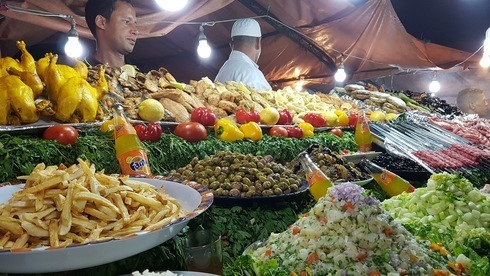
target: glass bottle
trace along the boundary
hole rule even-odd
[[[303,170],[306,174],[305,177],[307,181],[310,186],[310,192],[316,201],[317,201],[322,197],[326,195],[328,188],[334,186],[330,179],[322,172],[318,166],[314,163],[306,152],[301,152],[298,157]]]
[[[408,193],[412,192],[416,189],[409,182],[392,172],[383,168],[372,162],[367,159],[363,158],[360,163],[360,164],[374,179],[387,194],[391,197],[400,194],[404,191]]]
[[[372,147],[372,136],[370,130],[368,121],[366,117],[365,112],[363,109],[361,113],[358,118],[356,126],[355,133],[354,137],[356,142],[358,145],[359,152],[367,152],[371,151]]]
[[[124,113],[123,107],[119,102],[113,105],[115,145],[116,155],[119,162],[122,174],[133,175],[151,175],[151,171],[149,165],[147,153],[137,135],[136,131],[127,119]]]

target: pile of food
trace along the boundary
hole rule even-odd
[[[0,250],[14,250],[24,248],[35,248],[39,247],[60,248],[75,244],[81,244],[100,241],[105,241],[130,235],[137,232],[155,230],[176,220],[185,215],[179,202],[162,190],[158,190],[152,185],[144,182],[132,180],[126,176],[118,177],[107,175],[102,172],[96,172],[94,165],[79,159],[79,164],[68,167],[62,166],[46,166],[42,164],[37,165],[30,175],[18,177],[26,182],[24,187],[12,195],[12,198],[0,205]]]
[[[384,201],[382,205],[395,220],[409,228],[423,238],[435,239],[431,242],[441,243],[453,251],[461,250],[461,245],[468,245],[477,251],[490,249],[490,196],[474,188],[468,180],[457,175],[447,173],[433,174],[427,183],[427,187],[417,189],[409,194],[405,193]],[[490,270],[487,259],[485,268],[485,262],[478,263],[476,259],[471,267],[473,274]]]
[[[279,195],[293,193],[297,191],[301,185],[301,178],[281,164],[274,162],[272,156],[255,156],[251,154],[244,154],[234,153],[227,151],[222,151],[210,156],[208,156],[200,160],[196,157],[186,166],[170,172],[170,176],[178,177],[197,182],[207,187],[217,196],[248,197]]]
[[[329,194],[319,200],[317,204],[284,232],[270,236],[264,245],[252,250],[249,253],[257,264],[273,264],[292,275],[338,275],[385,275],[392,273],[415,275],[431,275],[445,269],[445,264],[439,260],[440,254],[429,249],[427,244],[421,242],[403,227],[394,221],[382,208],[379,201],[366,194],[363,188],[351,183],[347,183],[334,186],[329,190]]]

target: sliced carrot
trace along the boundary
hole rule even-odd
[[[447,270],[434,269],[433,271],[433,275],[436,276],[448,276],[452,274]]]
[[[345,205],[344,205],[347,210],[352,209],[352,210],[355,209],[354,205],[352,203],[348,202],[346,202]]]
[[[392,229],[388,228],[387,228],[383,230],[383,232],[386,236],[390,236],[393,232]]]
[[[294,227],[292,231],[292,234],[295,235],[300,233],[300,228],[298,227]]]
[[[322,218],[318,218],[318,222],[325,224],[329,222],[328,221],[327,217],[320,217]]]
[[[266,256],[270,256],[272,254],[272,250],[271,249],[267,249],[265,253]]]
[[[374,272],[370,272],[369,275],[370,276],[381,276],[381,273],[377,271],[372,271]]]
[[[364,253],[360,253],[357,255],[357,259],[361,261],[365,260],[366,258],[366,254]]]
[[[309,254],[307,258],[307,264],[310,265],[314,262],[319,262],[320,260],[317,254],[315,253],[317,252],[313,252]]]
[[[307,276],[307,275],[306,271],[302,271],[300,274],[300,276]]]
[[[400,276],[408,275],[408,271],[406,269],[402,269],[400,272]]]

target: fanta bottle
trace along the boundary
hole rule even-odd
[[[368,121],[366,117],[364,109],[363,111],[362,109],[361,116],[358,118],[354,136],[355,140],[358,145],[358,148],[359,152],[366,152],[371,151],[372,147],[372,136],[370,130]]]
[[[305,177],[310,186],[310,192],[316,201],[327,194],[328,188],[332,187],[333,185],[332,181],[322,172],[318,166],[314,163],[306,152],[301,152],[298,157],[303,170],[306,174]]]
[[[115,145],[116,154],[121,170],[122,174],[133,175],[151,175],[151,172],[146,151],[138,137],[135,129],[126,118],[122,105],[116,102],[113,106]]]

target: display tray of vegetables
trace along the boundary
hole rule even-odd
[[[387,275],[392,272],[401,275],[445,275],[440,273],[449,273],[449,268],[446,263],[448,258],[452,261],[456,262],[455,258],[444,256],[438,251],[431,250],[429,242],[419,240],[402,226],[394,221],[392,217],[385,212],[378,200],[370,196],[363,188],[351,183],[346,183],[335,186],[329,190],[329,194],[318,201],[308,212],[304,214],[286,230],[280,233],[272,233],[265,242],[255,247],[250,248],[224,271],[224,275]],[[240,274],[227,274],[233,270],[244,272]]]
[[[182,178],[200,183],[212,191],[217,202],[221,201],[234,200],[278,199],[298,194],[306,191],[308,187],[307,183],[302,181],[301,177],[296,174],[290,169],[279,163],[275,162],[271,155],[259,156],[251,154],[242,154],[229,151],[222,151],[215,154],[204,157],[203,159],[193,158],[190,163],[183,167],[171,171],[170,175],[174,177]]]

